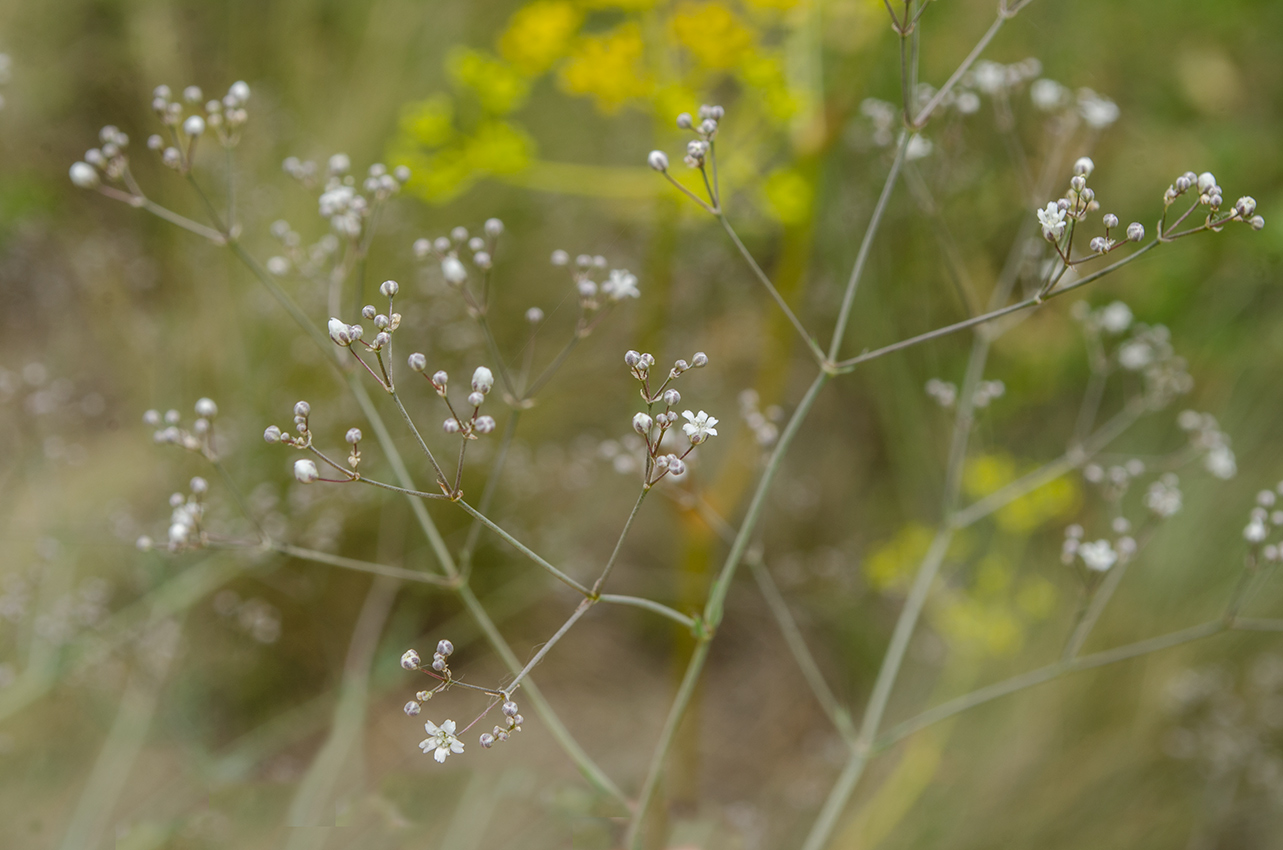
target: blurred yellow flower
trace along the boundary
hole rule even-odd
[[[560,79],[563,87],[570,94],[591,96],[599,110],[609,114],[615,112],[631,100],[645,98],[653,89],[644,61],[645,46],[640,25],[634,22],[627,22],[604,34],[582,37],[573,47],[571,55],[561,69]]]
[[[763,182],[762,189],[769,210],[782,224],[793,225],[805,223],[810,218],[814,200],[814,190],[810,182],[798,170],[790,168],[780,168],[769,174]]]
[[[523,104],[529,92],[529,83],[516,69],[499,59],[483,52],[467,48],[456,48],[450,52],[447,62],[448,71],[457,84],[473,92],[483,109],[492,114],[504,116]]]
[[[755,47],[755,35],[727,6],[713,2],[702,3],[684,2],[677,9],[670,20],[670,31],[676,42],[682,45],[700,65],[709,70],[731,70]]]
[[[567,55],[571,43],[583,22],[583,15],[575,5],[567,0],[536,0],[516,11],[512,16],[507,29],[498,39],[498,48],[501,55],[519,71],[529,76],[535,76],[547,71],[558,61]]]

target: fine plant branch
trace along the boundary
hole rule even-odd
[[[591,593],[592,597],[599,597],[601,589],[612,571],[621,551],[626,537],[633,523],[637,516],[643,502],[650,490],[649,486],[644,485],[620,533],[610,556],[601,574],[594,584]]]
[[[514,408],[509,416],[484,488],[478,506],[479,513],[488,514],[491,508],[521,416],[521,410]],[[461,578],[464,582],[470,576],[481,531],[483,527],[480,521],[474,518],[470,524],[465,542],[459,554],[458,563]]]
[[[602,594],[597,598],[597,602],[635,607],[651,611],[679,623],[694,632],[698,625],[695,619],[657,601],[642,597],[613,594]]]
[[[1034,296],[1001,308],[992,309],[986,313],[872,350],[855,357],[836,363],[835,368],[838,373],[846,373],[861,364],[888,354],[964,330],[991,322],[1002,317],[1039,306],[1046,301],[1089,284],[1113,272],[1136,259],[1160,243],[1155,239],[1132,254],[1099,271],[1066,285],[1057,287],[1040,296]]]
[[[903,131],[892,164],[872,214],[866,228],[844,292],[828,353],[827,362],[835,361],[840,351],[846,327],[853,307],[855,295],[864,272],[874,239],[886,210],[897,179],[905,160],[911,134]]]
[[[346,569],[413,582],[430,584],[435,586],[452,587],[451,580],[441,576],[417,570],[412,570],[335,555],[321,551],[296,546],[272,540],[266,544],[269,549],[284,555],[301,560],[330,565]]]
[[[466,512],[524,555],[530,560],[563,583],[575,590],[585,597],[592,597],[594,592],[566,574],[519,541],[498,525],[461,499],[455,502]]]
[[[510,699],[512,694],[519,686],[521,682],[528,674],[562,638],[585,613],[591,609],[595,600],[591,597],[587,597],[580,602],[573,613],[561,626],[540,648],[531,659],[514,677],[501,692],[505,699]]]
[[[715,216],[737,249],[757,278],[761,282],[777,305],[806,344],[812,355],[819,362],[824,362],[824,353],[789,306],[781,294],[742,242],[728,220],[724,213],[718,212]]]

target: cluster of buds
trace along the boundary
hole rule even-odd
[[[1184,410],[1177,416],[1177,425],[1188,434],[1191,448],[1196,452],[1203,453],[1203,464],[1205,469],[1215,477],[1224,480],[1232,479],[1237,473],[1236,457],[1230,446],[1230,437],[1221,430],[1215,417],[1208,413],[1202,413],[1192,410]]]
[[[208,483],[204,478],[197,476],[190,479],[188,495],[176,491],[170,497],[171,516],[167,534],[167,547],[169,551],[176,552],[181,550],[202,548],[209,542],[202,524],[204,512],[204,498],[208,490]],[[143,535],[137,539],[136,546],[141,551],[151,551],[156,544],[149,536]]]
[[[1061,556],[1062,562],[1068,566],[1080,562],[1086,571],[1082,576],[1089,584],[1120,562],[1125,562],[1135,555],[1138,546],[1134,538],[1129,535],[1130,523],[1120,516],[1112,524],[1113,531],[1119,535],[1114,541],[1104,538],[1085,542],[1083,526],[1075,524],[1066,529]]]
[[[451,415],[443,421],[444,433],[461,435],[465,439],[477,439],[478,435],[491,434],[497,425],[492,416],[480,414],[480,410],[494,386],[495,379],[491,370],[484,366],[476,367],[471,380],[471,389],[466,402],[472,408],[471,415],[459,416],[448,397],[449,376],[444,370],[438,370],[430,376],[426,375],[426,357],[421,353],[413,353],[408,360],[408,365],[414,371],[423,373],[438,395],[445,403]]]
[[[322,181],[320,169],[314,161],[304,161],[292,156],[283,161],[283,170],[309,190],[319,190],[318,211],[321,217],[327,219],[334,233],[353,241],[359,240],[364,232],[365,225],[377,206],[399,192],[403,184],[409,180],[411,173],[407,166],[399,166],[391,171],[382,163],[375,163],[369,166],[358,191],[357,176],[353,174],[350,157],[342,152],[328,158]]]
[[[686,472],[685,459],[695,447],[718,433],[715,427],[719,420],[701,410],[697,414],[687,409],[680,415],[688,421],[681,426],[688,443],[680,453],[664,451],[663,441],[669,430],[680,421],[676,409],[681,401],[680,393],[668,385],[687,371],[707,365],[708,357],[702,352],[697,352],[689,362],[681,359],[677,360],[662,383],[656,389],[651,387],[651,370],[655,362],[653,355],[629,349],[624,358],[632,376],[642,384],[640,392],[648,411],[635,414],[632,421],[633,430],[644,440],[647,459],[643,486],[649,488],[669,474],[678,477]],[[665,406],[661,412],[653,413],[654,406],[661,403]]]
[[[1236,201],[1232,209],[1225,213],[1221,212],[1224,202],[1224,193],[1211,172],[1198,173],[1187,171],[1177,178],[1164,193],[1164,224],[1169,209],[1179,198],[1191,192],[1196,193],[1196,200],[1189,210],[1170,226],[1163,226],[1163,236],[1170,239],[1183,234],[1170,234],[1173,229],[1195,208],[1201,206],[1208,210],[1203,227],[1197,229],[1209,229],[1217,231],[1226,224],[1232,222],[1244,222],[1254,230],[1260,231],[1265,225],[1265,219],[1256,213],[1258,203],[1250,196],[1243,196]]]
[[[552,265],[569,269],[572,283],[577,294],[584,320],[602,308],[629,298],[639,298],[638,278],[627,269],[610,269],[603,280],[599,284],[595,278],[608,269],[609,264],[605,256],[581,254],[572,259],[566,251],[559,249],[553,251],[550,258]],[[581,319],[581,329],[586,327]],[[542,319],[541,311],[538,318]]]
[[[380,286],[380,293],[388,299],[388,313],[380,312],[374,305],[368,304],[362,308],[362,318],[373,323],[376,332],[369,342],[364,341],[364,328],[359,324],[349,324],[335,316],[330,319],[327,326],[329,336],[336,345],[348,349],[362,366],[389,392],[393,392],[393,382],[391,374],[382,356],[392,343],[392,336],[401,325],[402,315],[393,309],[395,297],[399,291],[399,284],[394,280],[386,280]],[[358,345],[363,349],[374,354],[379,366],[379,373],[374,371],[357,350]]]
[[[1137,458],[1132,458],[1123,463],[1111,465],[1107,467],[1097,463],[1089,463],[1083,469],[1083,476],[1086,481],[1099,489],[1101,497],[1108,503],[1116,505],[1120,503],[1129,490],[1134,480],[1143,475],[1147,469],[1144,462]]]
[[[498,742],[506,742],[514,732],[520,732],[524,717],[520,714],[518,704],[510,699],[505,699],[501,707],[501,711],[504,718],[504,726],[496,725],[491,733],[481,733],[479,741],[482,747],[488,749]]]
[[[202,90],[196,86],[187,86],[177,99],[166,85],[158,86],[153,93],[152,108],[166,129],[165,135],[153,134],[147,140],[148,148],[159,153],[164,164],[184,174],[190,171],[197,143],[208,130],[213,130],[219,143],[226,148],[234,147],[239,141],[240,130],[249,118],[245,108],[250,96],[250,88],[244,81],[236,81],[222,99],[205,100]]]
[[[100,146],[87,150],[82,161],[75,162],[70,168],[69,175],[74,185],[83,189],[97,189],[104,180],[115,184],[129,179],[129,165],[127,152],[129,136],[113,125],[108,125],[101,128],[99,135]]]
[[[484,274],[489,272],[493,265],[494,252],[500,235],[504,232],[503,222],[497,218],[490,218],[483,224],[482,235],[472,236],[466,227],[456,226],[450,232],[449,236],[442,236],[435,239],[420,238],[413,243],[414,255],[421,260],[432,258],[439,262],[442,277],[449,286],[456,288],[464,288],[468,282],[470,275],[460,256],[465,252],[469,253],[472,265]],[[475,312],[479,310],[479,305],[469,303],[469,309]]]
[[[1096,200],[1094,191],[1086,184],[1094,169],[1094,162],[1088,157],[1079,157],[1074,164],[1069,187],[1064,197],[1054,202],[1049,202],[1045,208],[1037,211],[1037,216],[1044,238],[1055,245],[1064,260],[1069,263],[1069,249],[1072,239],[1073,228],[1069,228],[1070,238],[1062,250],[1060,242],[1071,222],[1083,222],[1088,214],[1098,210],[1100,206]],[[1133,222],[1125,228],[1125,238],[1115,238],[1114,232],[1121,226],[1118,217],[1111,213],[1103,215],[1105,234],[1091,239],[1089,246],[1093,256],[1104,255],[1129,242],[1138,242],[1144,239],[1145,229],[1141,222]]]
[[[454,651],[453,643],[445,638],[438,642],[430,664],[425,667],[418,652],[411,648],[401,655],[400,664],[407,671],[421,671],[440,681],[433,689],[417,691],[414,699],[406,703],[403,711],[410,716],[415,716],[420,713],[423,703],[429,700],[437,693],[447,688],[453,679],[448,660]]]
[[[176,410],[172,409],[162,414],[155,409],[146,411],[143,416],[143,423],[154,429],[153,438],[157,444],[175,445],[200,454],[208,459],[213,460],[217,458],[213,441],[213,422],[218,413],[218,408],[215,402],[208,398],[200,398],[195,405],[195,412],[197,416],[190,428],[181,428],[181,414]]]
[[[1280,541],[1267,542],[1272,532],[1283,525],[1283,510],[1279,510],[1280,498],[1283,494],[1283,481],[1273,490],[1262,490],[1257,494],[1256,504],[1250,512],[1249,521],[1243,532],[1244,539],[1255,548],[1259,549],[1262,557],[1269,562],[1277,562],[1283,559],[1283,546]]]
[[[720,208],[714,140],[719,130],[724,111],[723,107],[716,105],[702,105],[699,109],[697,118],[685,112],[678,115],[676,122],[679,129],[692,132],[696,137],[688,142],[683,160],[688,167],[699,171],[707,193],[707,202],[683,186],[669,173],[669,160],[667,154],[661,150],[653,150],[648,155],[647,161],[650,168],[662,174],[672,183],[707,210],[716,213]]]
[[[1160,519],[1167,519],[1179,512],[1183,505],[1183,497],[1178,476],[1174,473],[1168,472],[1150,484],[1144,498],[1145,507],[1156,517]]]

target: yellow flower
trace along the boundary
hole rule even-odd
[[[446,143],[453,134],[453,104],[449,96],[443,93],[439,93],[424,100],[407,104],[402,110],[399,120],[399,129],[401,137],[406,137],[421,145],[428,147],[438,147]]]
[[[670,29],[675,40],[687,49],[699,64],[710,70],[729,70],[736,66],[744,56],[753,50],[755,41],[754,33],[727,7],[718,3],[701,3],[685,2],[680,5],[670,20]]]
[[[492,114],[501,115],[510,113],[524,102],[529,92],[529,83],[511,66],[501,60],[480,51],[464,48],[458,48],[450,52],[447,62],[449,74],[459,85],[474,92],[483,109]]]
[[[582,13],[572,3],[565,0],[536,0],[513,13],[507,29],[498,39],[499,53],[522,73],[531,76],[542,74],[567,54],[571,42],[583,21]]]
[[[600,110],[612,114],[631,100],[647,97],[653,89],[644,66],[644,45],[640,25],[629,21],[606,33],[581,38],[561,70],[560,79],[564,89],[571,94],[591,96]]]
[[[811,216],[814,199],[814,187],[797,169],[783,168],[774,171],[764,179],[762,190],[767,202],[769,211],[784,225],[796,225],[806,222]]]

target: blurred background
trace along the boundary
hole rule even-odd
[[[200,201],[143,143],[159,126],[149,107],[153,87],[199,85],[213,98],[241,79],[253,90],[233,164],[244,247],[262,262],[283,251],[269,227],[282,218],[310,245],[329,232],[311,192],[280,170],[285,157],[410,165],[415,175],[382,212],[352,305],[389,277],[402,281],[400,346],[461,377],[490,356],[460,302],[410,245],[498,215],[507,226],[495,259],[490,323],[510,364],[525,356],[528,307],[547,314],[534,357],[544,363],[572,331],[576,309],[565,271],[547,263],[553,249],[601,255],[638,275],[642,298],[614,309],[525,414],[496,495],[494,519],[573,576],[595,576],[635,498],[637,476],[618,460],[637,400],[620,356],[627,347],[653,352],[661,365],[705,350],[712,365],[682,379],[683,404],[723,420],[673,498],[650,498],[629,539],[612,588],[698,611],[726,548],[682,493],[738,518],[772,433],[812,377],[805,355],[715,223],[644,167],[647,150],[665,148],[683,178],[675,113],[717,101],[728,109],[718,142],[729,217],[804,320],[824,339],[892,154],[865,99],[899,102],[898,42],[874,0],[532,0],[214,3],[139,0],[0,3],[0,378],[0,845],[17,848],[612,847],[619,808],[584,781],[531,710],[516,740],[436,764],[417,749],[423,719],[472,717],[484,704],[455,689],[410,719],[400,709],[422,682],[397,665],[401,652],[449,637],[469,682],[500,682],[506,669],[452,594],[279,556],[212,549],[139,552],[138,536],[166,537],[170,494],[208,477],[207,527],[225,540],[252,536],[226,486],[199,456],[153,442],[143,411],[177,409],[188,424],[197,398],[215,399],[220,454],[256,516],[280,541],[420,571],[435,564],[405,502],[374,491],[295,484],[291,453],[258,437],[307,398],[317,443],[336,456],[361,414],[322,357],[230,251],[68,181],[68,169],[111,123],[131,136],[131,168],[151,199],[202,221]],[[1268,224],[1181,240],[1042,310],[997,341],[986,374],[1006,387],[979,415],[965,485],[972,500],[1065,451],[1089,373],[1073,302],[1127,301],[1139,322],[1165,325],[1196,384],[1189,394],[1112,445],[1110,458],[1161,458],[1185,444],[1175,414],[1184,407],[1212,413],[1232,442],[1240,474],[1225,482],[1194,465],[1182,479],[1184,506],[1135,563],[1087,649],[1123,644],[1218,616],[1244,563],[1242,531],[1257,492],[1283,479],[1283,178],[1283,6],[1272,2],[1037,0],[1001,30],[985,57],[1009,65],[1036,56],[1044,76],[1117,102],[1118,121],[1056,150],[1026,81],[937,120],[892,201],[855,308],[848,355],[963,318],[987,298],[1020,226],[1036,207],[1019,175],[1090,153],[1101,209],[1154,228],[1167,186],[1184,170],[1212,171],[1231,199],[1252,194]],[[1233,634],[1068,678],[980,708],[910,739],[875,762],[832,840],[840,848],[1268,848],[1283,830],[1283,646],[1270,634]],[[838,698],[859,715],[913,570],[938,520],[951,415],[922,389],[929,379],[960,383],[971,341],[964,333],[875,361],[827,389],[791,452],[760,526],[765,562]],[[660,791],[654,846],[797,847],[841,766],[846,751],[799,675],[756,583],[744,569]],[[1079,607],[1083,583],[1059,558],[1067,524],[1107,537],[1111,515],[1094,488],[1073,473],[959,538],[912,648],[888,721],[1057,657]],[[596,608],[539,666],[535,678],[572,733],[627,794],[635,793],[692,644],[689,636],[641,610]],[[528,658],[572,610],[576,599],[484,534],[472,584],[519,658]],[[993,0],[952,0],[923,14],[921,80],[940,85],[993,20]],[[198,153],[195,177],[221,200],[226,164],[212,143]],[[286,273],[280,282],[320,324],[329,293]],[[465,544],[466,516],[437,504],[429,507],[453,551]],[[492,457],[481,443],[464,478],[465,491],[481,492]],[[1283,617],[1278,584],[1266,579],[1249,612]],[[422,424],[445,415],[426,387],[406,401]],[[386,481],[387,463],[371,439],[365,462]],[[1104,412],[1120,409],[1127,381],[1106,390]]]

